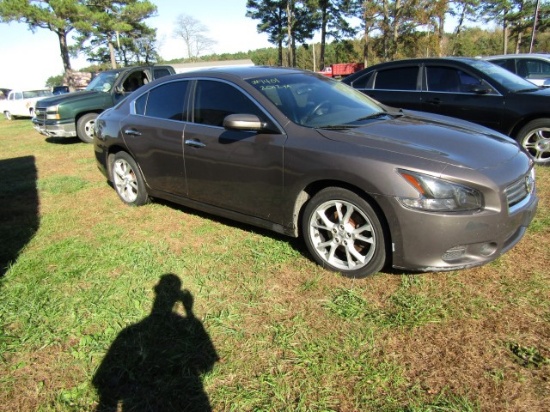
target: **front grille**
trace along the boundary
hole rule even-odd
[[[38,106],[35,109],[35,118],[39,120],[46,120],[46,112],[47,108],[46,107],[42,107]]]
[[[530,174],[529,174],[518,180],[506,188],[505,192],[507,197],[508,207],[510,208],[516,205],[528,197],[532,190],[533,184],[534,183]]]

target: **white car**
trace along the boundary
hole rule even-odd
[[[518,54],[511,54],[485,57],[484,59],[500,66],[510,71],[540,87],[550,87],[550,54],[520,53]]]
[[[36,90],[14,90],[10,91],[6,99],[0,101],[0,105],[1,111],[8,120],[10,120],[15,117],[33,117],[36,104],[37,101],[41,99],[52,95],[52,92],[48,89],[38,89]]]

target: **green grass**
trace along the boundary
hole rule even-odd
[[[0,122],[0,338],[0,411],[82,411],[123,399],[125,410],[149,404],[162,410],[205,409],[208,404],[216,411],[455,411],[546,410],[550,375],[549,234],[550,169],[537,168],[540,209],[527,235],[512,251],[485,267],[456,272],[416,274],[380,273],[363,280],[350,280],[314,265],[299,241],[161,202],[134,209],[123,205],[95,166],[92,147],[74,140],[48,140],[36,133],[26,119]]]

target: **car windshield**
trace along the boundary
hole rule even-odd
[[[472,66],[483,72],[509,90],[514,92],[530,90],[535,90],[538,88],[530,82],[496,64],[483,60],[476,60],[470,63]]]
[[[114,84],[119,74],[118,72],[102,72],[95,76],[88,85],[85,90],[92,91],[99,91],[106,92],[110,91]]]
[[[385,113],[385,109],[367,96],[338,81],[304,73],[294,73],[270,77],[253,78],[246,81],[250,84],[277,106],[282,113],[294,122],[300,125],[314,128],[325,127],[352,126],[358,122],[371,121],[376,118],[378,113]]]

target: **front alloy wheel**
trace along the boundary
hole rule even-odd
[[[538,119],[530,122],[518,133],[518,142],[529,152],[536,164],[543,165],[550,165],[550,119]]]
[[[128,154],[124,152],[120,152],[115,155],[111,168],[112,181],[114,185],[115,189],[121,200],[127,204],[134,206],[139,206],[148,203],[149,199],[146,189],[144,180],[140,171],[133,158]]]
[[[316,195],[305,208],[302,228],[306,245],[316,261],[324,267],[332,270],[341,272],[344,276],[359,278],[378,272],[384,266],[386,258],[385,237],[383,229],[377,214],[368,202],[354,193],[340,188],[328,188]]]

